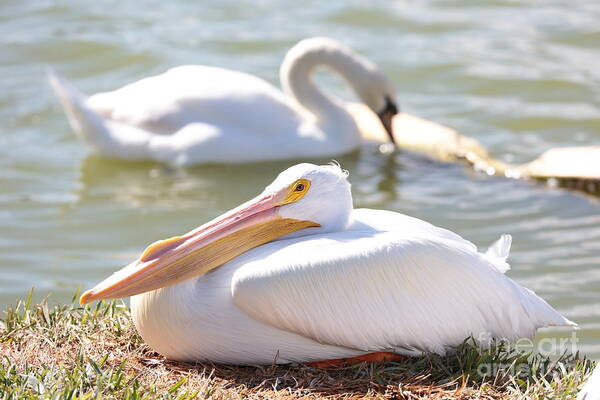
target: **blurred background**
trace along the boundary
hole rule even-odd
[[[483,142],[498,159],[523,163],[554,146],[600,144],[600,3],[593,1],[442,1],[380,1],[310,1],[296,2],[215,0],[198,2],[180,0],[96,1],[0,1],[0,307],[5,308],[35,285],[37,299],[50,294],[53,301],[69,301],[77,287],[89,287],[136,257],[149,242],[185,232],[260,192],[278,173],[296,161],[235,166],[218,165],[179,169],[148,163],[128,163],[92,157],[71,131],[45,79],[47,67],[52,67],[86,93],[109,90],[180,64],[207,64],[245,71],[262,77],[278,86],[278,67],[286,51],[302,38],[324,34],[344,42],[377,63],[396,85],[403,110],[452,127]],[[581,352],[600,360],[600,199],[533,183],[485,176],[463,166],[438,163],[408,153],[380,154],[376,145],[365,145],[359,151],[337,159],[350,173],[356,206],[389,209],[412,215],[458,232],[484,249],[504,232],[514,236],[510,276],[539,294],[582,328],[577,333]],[[317,80],[349,101],[353,96],[340,79],[322,72]],[[543,331],[538,337],[568,337],[569,332]]]

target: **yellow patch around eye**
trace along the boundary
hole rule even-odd
[[[279,205],[283,205],[292,203],[297,201],[301,199],[308,191],[311,185],[311,181],[306,179],[299,179],[290,185],[288,193],[284,200],[277,204]]]
[[[176,247],[185,241],[186,239],[180,236],[176,236],[174,237],[158,241],[153,243],[147,247],[140,258],[141,261],[144,262],[157,257],[159,255],[171,249]]]

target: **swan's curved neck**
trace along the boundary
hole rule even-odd
[[[341,75],[356,92],[358,88],[357,83],[364,74],[366,61],[353,53],[350,49],[333,44],[308,40],[300,43],[290,50],[282,63],[280,71],[280,79],[284,92],[292,97],[303,107],[315,116],[319,124],[333,123],[342,118],[347,119],[351,117],[346,110],[344,103],[340,100],[325,93],[319,89],[311,78],[315,69],[320,66],[327,67]]]

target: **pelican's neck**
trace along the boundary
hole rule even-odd
[[[295,99],[300,105],[315,116],[318,125],[334,124],[338,126],[340,122],[352,124],[354,131],[358,132],[353,120],[342,101],[325,93],[319,89],[311,78],[314,71],[318,66],[325,66],[341,75],[350,86],[357,92],[358,88],[358,82],[362,81],[368,62],[354,53],[348,48],[332,40],[318,38],[302,40],[288,52],[280,68],[280,79],[284,92]]]

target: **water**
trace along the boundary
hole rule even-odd
[[[0,1],[0,279],[0,305],[4,307],[35,285],[38,298],[50,293],[55,301],[69,301],[76,287],[89,287],[135,257],[149,242],[189,230],[258,193],[280,171],[294,162],[174,169],[151,163],[127,163],[91,157],[73,135],[45,81],[45,70],[50,65],[87,93],[110,89],[178,64],[199,63],[223,66],[251,72],[275,83],[280,62],[287,49],[304,36],[327,35],[342,40],[375,61],[391,78],[398,89],[404,110],[446,124],[482,141],[497,158],[523,162],[554,146],[596,144],[600,141],[600,4],[594,1],[548,2],[496,0],[492,2],[461,1],[449,3],[429,1],[381,2],[370,7],[359,1],[268,2],[210,1],[199,3],[180,1]],[[525,182],[483,176],[458,165],[441,164],[405,153],[381,155],[375,146],[366,145],[359,151],[338,159],[351,173],[356,206],[398,210],[456,231],[483,247],[507,231],[514,237],[510,276],[532,289],[579,325],[580,350],[600,359],[600,202],[595,198]],[[349,95],[339,80],[322,73],[318,80],[331,89]],[[552,331],[541,334],[547,338],[569,333]]]

